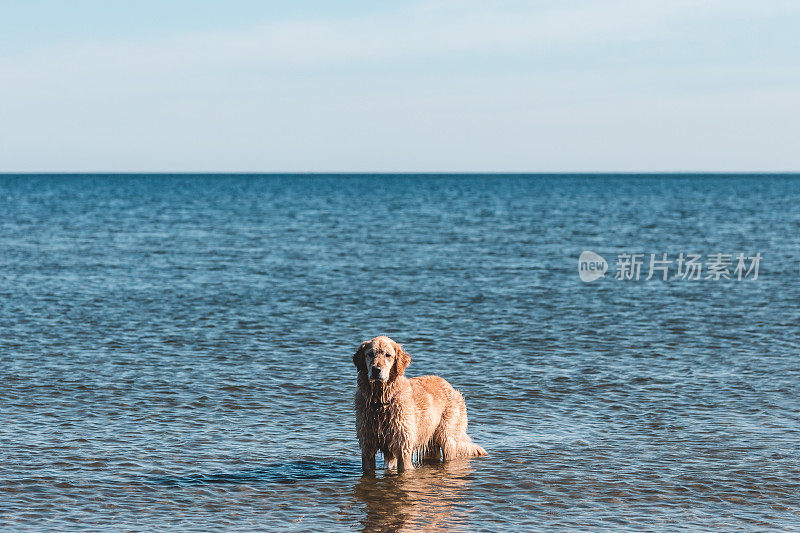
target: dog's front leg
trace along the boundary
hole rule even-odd
[[[374,472],[376,468],[375,461],[375,455],[377,451],[377,437],[374,425],[369,423],[372,417],[366,405],[363,395],[360,392],[356,394],[355,402],[356,410],[356,426],[359,444],[362,456],[362,470],[365,474],[369,472]]]
[[[398,473],[402,473],[408,470],[412,470],[414,467],[412,461],[412,452],[404,450],[401,454],[398,461]]]
[[[367,473],[374,472],[376,468],[376,463],[375,458],[376,450],[370,450],[365,447],[362,450],[362,469],[363,473]]]

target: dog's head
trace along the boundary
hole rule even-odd
[[[400,344],[385,336],[379,336],[363,343],[353,356],[353,361],[359,372],[365,374],[370,381],[376,381],[387,382],[392,381],[403,374],[411,359],[408,353],[404,351]]]

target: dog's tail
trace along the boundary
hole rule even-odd
[[[449,446],[452,457],[465,456],[486,456],[487,452],[480,446],[472,442],[469,436],[464,434],[457,437],[451,437],[452,441]]]

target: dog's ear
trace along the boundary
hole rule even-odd
[[[360,346],[353,356],[353,362],[359,372],[363,372],[366,373],[367,369],[366,370],[365,355],[366,349],[369,345],[371,341],[364,341]]]
[[[395,363],[393,368],[395,377],[403,375],[406,368],[411,362],[411,358],[409,354],[404,350],[400,344],[393,342],[393,346],[395,350]]]

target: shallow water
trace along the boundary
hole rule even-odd
[[[200,529],[476,531],[537,530],[800,529],[800,177],[754,176],[110,176],[0,177],[0,526],[24,529]],[[408,375],[439,374],[467,397],[471,435],[490,456],[422,467],[408,474],[362,478],[351,403],[356,379],[350,356],[361,341],[384,332],[403,343],[413,358]],[[615,257],[620,253],[762,253],[758,280],[614,280]],[[598,252],[611,264],[607,278],[584,284],[578,277],[577,258],[584,249]]]

